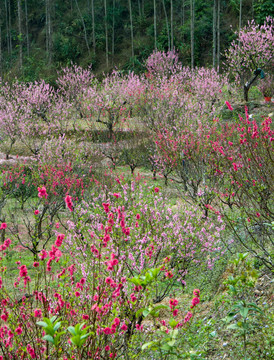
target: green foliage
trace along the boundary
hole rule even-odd
[[[258,0],[254,2],[254,4],[255,18],[258,23],[262,25],[263,24],[266,17],[269,16],[274,16],[274,4],[272,0]]]
[[[53,317],[49,319],[45,317],[44,316],[43,321],[38,321],[37,324],[43,328],[46,334],[42,339],[47,341],[48,342],[49,342],[55,346],[57,349],[60,342],[60,340],[61,336],[65,334],[65,331],[62,331],[58,332],[58,331],[61,326],[62,322],[57,319],[57,316],[53,316]]]
[[[73,326],[69,326],[67,330],[73,335],[70,339],[70,340],[77,348],[81,348],[87,339],[90,335],[94,335],[94,333],[92,332],[87,333],[87,332],[90,327],[90,326],[83,328],[85,325],[85,323],[81,323],[83,324],[77,324],[74,328]]]

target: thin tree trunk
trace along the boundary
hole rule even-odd
[[[45,1],[46,9],[46,48],[48,60],[48,63],[51,64],[52,56],[52,37],[51,18],[51,5],[50,1],[52,0],[47,0]]]
[[[171,51],[173,51],[174,45],[174,40],[173,25],[173,0],[171,0],[170,5],[171,6],[170,10],[171,14],[170,13],[171,18],[171,22],[170,20],[171,26]]]
[[[25,20],[26,26],[25,24],[26,28],[26,37],[27,53],[28,58],[30,55],[30,45],[29,38],[28,21],[28,13],[27,0],[25,0]]]
[[[105,33],[106,41],[105,39],[106,51],[106,64],[107,68],[109,67],[109,63],[108,50],[109,52],[108,45],[108,34],[107,17],[107,4],[106,0],[104,0],[104,5],[105,21]]]
[[[240,0],[239,7],[239,32],[241,30],[242,24],[242,0]]]
[[[113,0],[113,4],[112,19],[112,65],[114,65],[114,61],[115,45],[115,0]]]
[[[88,41],[86,28],[84,20],[78,4],[78,2],[79,1],[75,0],[75,3],[81,20],[83,27],[84,33],[84,37],[86,44],[87,49],[88,51],[89,56],[90,54],[90,49]]]
[[[213,52],[212,57],[213,63],[213,67],[215,70],[216,66],[216,33],[217,22],[216,20],[217,4],[217,0],[214,0],[213,7],[213,25],[212,29],[213,33],[213,48],[212,46]]]
[[[19,34],[18,38],[19,42],[19,66],[20,72],[22,71],[23,63],[23,56],[22,39],[22,21],[21,16],[22,18],[21,7],[21,1],[19,0],[17,0],[18,16],[18,28]]]
[[[92,33],[93,49],[95,55],[96,52],[96,46],[95,29],[95,22],[94,5],[94,0],[91,1],[91,5],[92,21]]]
[[[10,54],[12,54],[12,43],[11,28],[12,28],[11,25],[11,11],[10,0],[8,1],[9,13],[9,38],[10,46],[9,44],[10,48]]]
[[[168,18],[165,5],[165,1],[163,0],[162,1],[164,12],[166,23],[167,34],[168,40],[168,49],[170,52],[170,40],[169,27]]]
[[[190,0],[190,4],[191,20],[191,68],[194,68],[194,27],[195,9],[195,0]]]
[[[221,0],[217,0],[217,70],[219,73],[220,61],[220,4]]]
[[[9,36],[10,32],[9,34],[9,24],[8,9],[8,5],[7,0],[5,0],[5,6],[6,22],[6,30],[7,46],[8,53],[10,56],[11,52],[10,45]]]
[[[2,24],[0,21],[0,76],[2,79]]]
[[[139,17],[143,16],[142,15],[141,9],[141,5],[140,0],[138,0],[138,5]]]
[[[182,0],[181,6],[181,10],[180,23],[181,27],[184,26],[185,22],[185,0]],[[182,39],[183,41],[184,43],[184,33]]]
[[[154,48],[157,49],[157,20],[156,9],[157,11],[156,6],[156,0],[154,0]]]
[[[134,41],[133,30],[133,26],[132,11],[131,0],[128,0],[129,7],[130,21],[131,37],[131,43],[132,53],[132,57],[134,57]]]

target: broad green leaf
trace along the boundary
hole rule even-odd
[[[75,336],[70,339],[72,343],[78,347],[80,344],[80,335],[77,335]]]
[[[137,278],[134,278],[127,280],[133,283],[133,284],[137,286],[141,285],[141,281]]]
[[[53,345],[54,343],[54,338],[50,335],[46,334],[48,335],[45,335],[42,339],[46,341],[51,342]]]
[[[57,318],[57,316],[52,316],[54,317],[50,318],[50,322],[53,324]]]
[[[229,329],[236,330],[242,329],[240,328],[242,327],[237,324],[232,324],[226,327]]]
[[[246,307],[241,307],[240,309],[240,313],[243,318],[246,318],[248,314],[249,309]]]
[[[138,310],[135,315],[137,319],[142,313],[143,313],[144,309],[145,308],[142,308]]]
[[[43,327],[47,327],[49,325],[45,322],[43,321],[40,321],[36,322],[36,324]]]
[[[73,326],[69,326],[67,329],[72,335],[76,335],[75,328]]]
[[[160,346],[161,349],[166,351],[170,351],[171,348],[167,343]]]
[[[54,328],[53,328],[55,332],[59,330],[58,329],[60,328],[61,325],[61,322],[57,322],[54,326]]]
[[[143,314],[144,317],[146,317],[150,314],[150,310],[146,309],[144,309]]]
[[[146,348],[150,347],[156,343],[153,341],[146,343],[142,346],[142,350],[146,349]]]
[[[174,338],[173,340],[172,340],[166,343],[171,347],[173,347],[176,341]]]

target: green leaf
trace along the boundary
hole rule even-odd
[[[53,331],[54,329],[54,332],[58,331],[59,327],[60,329],[61,323],[62,322],[57,322],[54,326]]]
[[[83,323],[79,326],[79,330],[83,330],[82,329],[85,324],[85,322]],[[85,329],[84,328],[84,330],[85,330]]]
[[[169,343],[167,343],[160,346],[161,349],[166,351],[170,351],[171,347],[167,344]]]
[[[78,347],[80,344],[80,335],[77,335],[71,338],[70,339],[72,343]]]
[[[53,316],[50,320],[51,323],[53,324],[57,318],[57,316]]]
[[[138,310],[135,315],[137,319],[138,317],[139,319],[139,316],[143,313],[144,309],[145,308],[142,308]]]
[[[134,285],[139,286],[141,285],[141,281],[137,278],[133,278],[128,280],[128,281],[132,282]]]
[[[46,334],[48,335],[45,335],[42,339],[46,341],[51,342],[53,345],[54,343],[54,338],[50,335]]]
[[[150,314],[150,310],[148,309],[144,309],[143,314],[144,317],[146,317]]]
[[[167,343],[170,347],[173,347],[176,341],[175,339],[172,340]]]
[[[52,322],[50,321],[51,320],[45,317],[43,318],[44,322],[46,322],[48,326],[52,327]]]
[[[242,328],[242,327],[237,324],[232,324],[226,327],[229,329],[236,330],[238,330]]]
[[[169,321],[169,325],[174,329],[179,322],[179,321],[174,320],[176,319],[172,319]]]
[[[45,322],[43,321],[40,321],[36,322],[36,324],[43,327],[47,327],[49,325]]]
[[[60,332],[55,336],[54,341],[55,346],[57,346],[59,342],[60,337],[64,334],[65,334],[65,331],[61,331],[63,332]]]
[[[246,318],[248,314],[249,309],[246,307],[241,307],[240,309],[240,313],[243,318]]]
[[[156,343],[153,341],[150,342],[146,343],[142,346],[141,350],[142,349],[143,350],[147,348],[149,348]]]
[[[178,334],[179,330],[178,332],[178,329],[175,329],[170,332],[170,333],[172,337],[172,338],[176,338]]]
[[[75,328],[73,326],[69,326],[67,329],[72,335],[76,335]]]

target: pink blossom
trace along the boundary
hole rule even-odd
[[[15,330],[15,331],[18,335],[22,334],[23,331],[21,327],[19,325]]]
[[[70,195],[67,195],[65,198],[65,202],[67,207],[71,212],[73,211],[73,207],[72,198]]]
[[[191,305],[192,308],[196,306],[198,303],[199,305],[200,299],[197,297],[196,297],[192,299],[192,307]]]
[[[48,254],[46,250],[44,249],[42,249],[40,254],[39,255],[40,259],[43,260],[46,258],[47,258]]]
[[[127,326],[124,322],[121,327],[121,330],[126,331],[128,327]]]
[[[231,105],[227,100],[225,103],[227,105],[228,109],[232,111],[233,109]]]
[[[44,185],[42,188],[38,187],[38,196],[39,198],[43,198],[43,196],[46,200],[48,196],[48,195],[46,191],[46,189]]]
[[[198,289],[194,289],[193,291],[193,295],[197,297],[199,297],[200,293],[200,290]]]
[[[35,309],[34,312],[34,316],[37,317],[42,317],[42,310],[40,309]]]
[[[65,235],[63,234],[59,234],[58,233],[57,238],[55,242],[55,246],[58,247],[60,247],[61,246],[63,241],[65,237]]]
[[[178,309],[174,309],[176,310],[173,310],[173,315],[175,318],[178,314]]]
[[[7,224],[5,222],[1,224],[0,229],[6,229],[7,228]]]

